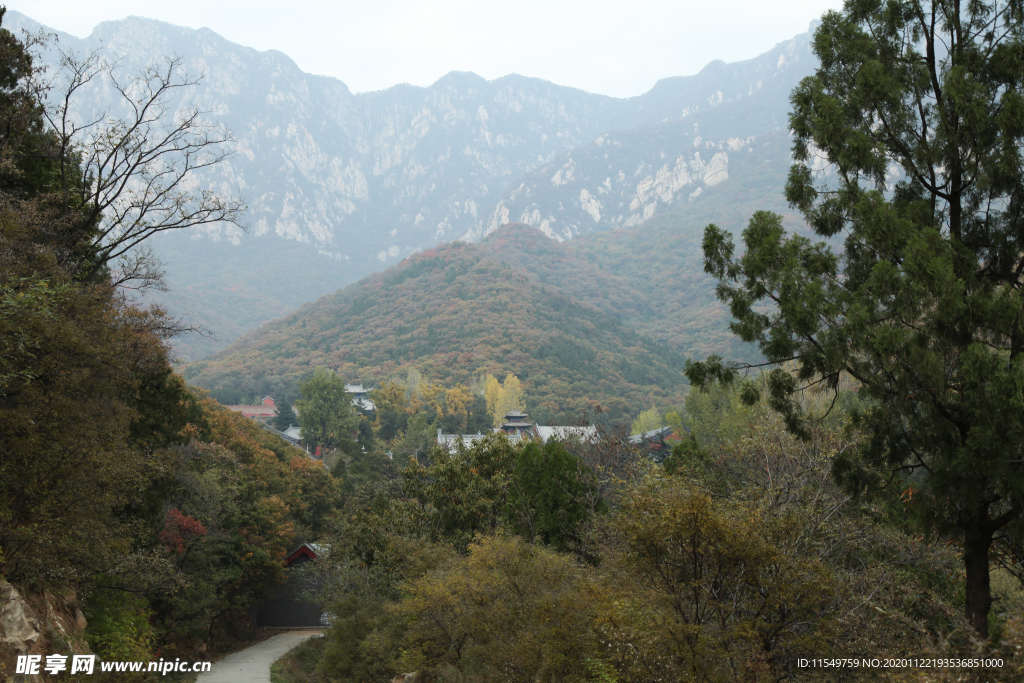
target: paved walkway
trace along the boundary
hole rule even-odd
[[[270,683],[270,665],[305,640],[321,633],[319,629],[309,629],[284,632],[256,644],[244,650],[229,655],[223,659],[213,663],[210,672],[199,675],[197,683]]]

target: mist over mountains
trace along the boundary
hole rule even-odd
[[[620,100],[513,74],[490,82],[472,73],[450,73],[428,88],[400,85],[382,91],[354,94],[339,80],[304,73],[284,54],[241,47],[206,29],[195,30],[135,17],[100,24],[85,40],[60,33],[58,48],[83,52],[99,49],[128,69],[138,69],[172,54],[182,58],[185,70],[206,75],[200,85],[182,99],[194,101],[231,129],[238,143],[236,157],[196,177],[199,186],[245,196],[249,209],[247,233],[230,226],[213,226],[159,237],[153,246],[166,262],[169,291],[156,297],[174,314],[183,314],[213,331],[217,339],[183,339],[177,349],[184,359],[207,356],[260,324],[441,242],[481,240],[507,223],[525,223],[560,242],[611,229],[645,230],[657,216],[662,229],[697,232],[715,205],[733,208],[737,200],[729,191],[744,186],[752,206],[773,208],[788,168],[788,145],[778,142],[787,129],[788,92],[816,66],[808,33],[798,35],[757,58],[732,64],[713,61],[697,75],[664,79],[643,96]],[[114,93],[101,87],[89,90],[81,107],[118,115]],[[40,25],[10,10],[4,26],[36,32]],[[44,58],[54,65],[57,57],[52,49]]]

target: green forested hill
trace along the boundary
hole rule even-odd
[[[430,380],[469,383],[476,374],[513,372],[523,381],[531,413],[541,421],[567,420],[600,403],[613,419],[621,419],[654,402],[663,405],[678,403],[684,392],[683,355],[630,329],[613,306],[600,309],[564,292],[562,288],[512,264],[509,252],[528,248],[544,255],[536,261],[556,269],[562,258],[565,273],[577,272],[580,277],[604,284],[623,310],[628,303],[618,291],[622,278],[609,277],[527,226],[508,226],[483,244],[452,243],[418,254],[399,265],[306,306],[295,313],[256,330],[219,355],[187,366],[184,373],[190,382],[210,389],[233,387],[248,393],[291,394],[298,380],[321,364],[336,369],[348,379],[377,383],[414,367]]]

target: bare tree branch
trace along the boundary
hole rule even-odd
[[[196,172],[209,169],[233,157],[233,139],[226,127],[208,120],[209,112],[185,99],[203,79],[184,71],[181,57],[167,57],[163,62],[126,75],[118,62],[109,62],[96,52],[83,56],[62,50],[58,75],[46,86],[51,94],[45,117],[60,146],[62,191],[80,207],[79,225],[86,230],[95,258],[81,275],[87,278],[110,268],[116,285],[137,289],[160,288],[161,268],[148,249],[138,250],[142,243],[157,233],[224,222],[245,229],[241,219],[246,207],[241,196],[230,196],[198,185]],[[106,111],[84,115],[79,104],[89,88],[105,87],[119,94],[121,116]],[[178,98],[182,103],[175,108],[171,103]]]

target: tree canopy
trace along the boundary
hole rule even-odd
[[[594,488],[587,479],[584,465],[556,441],[550,440],[543,445],[533,442],[526,444],[518,454],[512,474],[507,513],[511,528],[530,540],[537,541],[563,552],[578,546],[578,536],[590,513],[583,501],[587,499],[588,488]],[[607,509],[602,500],[600,511]]]
[[[332,448],[336,448],[351,440],[356,427],[357,420],[351,401],[351,397],[345,390],[345,382],[334,371],[324,367],[317,367],[311,378],[300,384],[301,399],[294,403],[298,409],[302,438],[310,444]]]
[[[636,419],[631,422],[630,431],[631,435],[642,434],[654,430],[664,426],[665,422],[662,415],[654,405],[650,408],[640,412]]]
[[[1006,544],[1016,536],[1024,507],[1024,293],[1024,163],[1024,7],[1021,2],[899,1],[849,0],[843,12],[827,12],[813,39],[821,67],[792,93],[795,166],[791,169],[785,195],[820,240],[786,232],[781,216],[758,211],[743,234],[745,254],[735,257],[732,238],[712,224],[704,235],[705,270],[719,279],[718,296],[731,307],[734,333],[758,345],[773,369],[767,382],[771,401],[795,433],[806,433],[808,427],[798,399],[802,388],[819,387],[837,393],[842,377],[852,377],[866,406],[855,413],[854,425],[869,434],[858,449],[835,459],[834,474],[854,492],[877,486],[900,486],[914,503],[908,507],[927,528],[960,538],[966,573],[966,615],[979,634],[987,635],[990,604],[989,559],[993,544]],[[734,377],[745,366],[713,357],[690,366],[687,374],[695,384]],[[756,398],[756,389],[748,384],[747,399]]]
[[[168,340],[179,327],[156,306],[145,310],[123,292],[125,271],[113,272],[118,250],[106,209],[89,212],[86,201],[101,180],[83,161],[106,145],[124,144],[130,123],[112,121],[93,149],[62,137],[55,128],[27,45],[0,27],[0,582],[10,583],[52,614],[45,591],[74,596],[88,622],[83,639],[104,659],[152,659],[160,654],[208,651],[246,632],[249,608],[283,576],[282,556],[298,540],[316,536],[341,497],[341,484],[318,463],[247,418],[219,407],[191,392],[170,366]],[[120,169],[125,211],[140,208],[140,183],[175,191],[151,174],[157,170],[130,164]],[[34,647],[67,654],[82,635],[78,627],[46,629]],[[136,214],[135,226],[113,231],[132,240],[145,239],[154,216]],[[155,119],[148,135],[130,135],[133,153],[161,146]],[[107,187],[107,198],[116,202],[117,188]],[[155,104],[143,94],[132,103]]]

